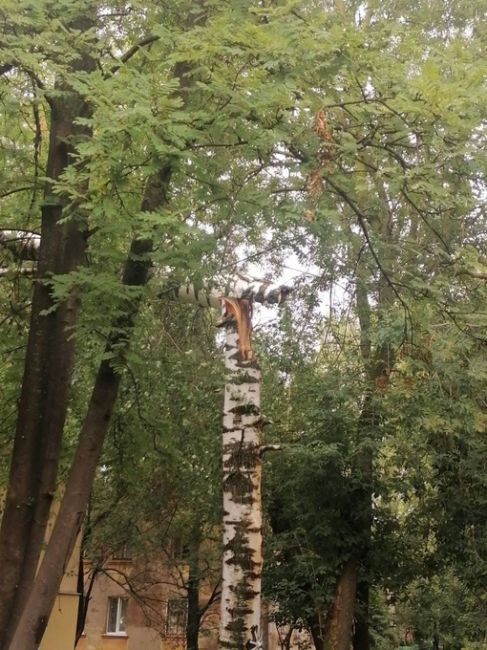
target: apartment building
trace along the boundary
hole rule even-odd
[[[188,568],[184,563],[173,564],[159,560],[142,561],[127,556],[111,558],[104,568],[93,577],[93,568],[88,562],[85,567],[87,581],[93,580],[84,631],[76,646],[76,650],[186,650],[187,593],[182,585],[187,584]],[[203,582],[200,591],[200,609],[204,609],[199,632],[199,650],[217,650],[218,642],[219,602],[214,596],[214,586]],[[288,638],[286,630],[279,630],[270,620],[265,606],[262,624],[262,650],[310,649],[309,635],[296,631]]]
[[[85,580],[90,591],[90,597],[83,634],[76,645],[76,650],[182,650],[186,647],[187,594],[184,586],[188,577],[188,567],[183,563],[171,563],[159,558],[151,560],[131,558],[129,553],[125,552],[111,559],[101,568],[94,567],[91,563],[85,563]],[[200,628],[199,643],[201,650],[216,650],[218,623],[218,601],[212,598],[212,590],[209,585],[202,583],[199,605],[206,608]],[[207,608],[208,599],[212,599]]]

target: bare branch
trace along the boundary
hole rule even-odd
[[[281,451],[282,449],[281,445],[277,444],[265,444],[267,445],[262,445],[259,452],[260,456],[270,451]]]
[[[16,188],[9,190],[6,191],[0,194],[0,198],[4,198],[14,194],[22,192],[31,190],[33,186],[24,186],[22,187]]]
[[[113,75],[126,63],[141,49],[146,46],[151,44],[159,39],[160,37],[156,35],[150,35],[135,44],[120,57],[119,62],[112,67],[109,74]]]

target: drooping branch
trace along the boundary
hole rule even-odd
[[[175,286],[171,284],[160,291],[158,297],[164,299],[168,297],[174,297],[179,301],[187,303],[197,304],[203,307],[221,308],[223,298],[247,299],[262,304],[279,304],[284,301],[293,289],[286,285],[277,285],[266,281],[258,280],[239,274],[227,287],[221,288],[199,285],[195,283],[189,283]],[[16,261],[37,261],[41,239],[40,233],[32,231],[18,229],[14,230],[0,229],[0,246],[12,253]]]

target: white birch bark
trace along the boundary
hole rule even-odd
[[[226,327],[225,366],[226,374],[223,423],[223,544],[222,589],[220,615],[219,649],[249,650],[262,648],[261,629],[262,520],[261,480],[262,470],[261,420],[260,407],[261,372],[250,346],[252,302],[281,303],[289,293],[290,288],[239,278],[223,291],[198,288],[192,284],[174,289],[177,299],[210,307],[227,306],[221,324]]]
[[[17,261],[29,260],[30,261],[36,261],[38,258],[40,243],[40,235],[31,231],[21,230],[12,230],[0,229],[0,246],[10,251]]]
[[[287,287],[239,278],[224,291],[201,289],[191,284],[175,289],[176,298],[184,302],[196,303],[208,307],[227,306],[221,324],[226,327],[225,366],[226,377],[224,401],[223,430],[223,556],[219,643],[221,649],[249,650],[262,648],[261,629],[262,520],[261,480],[262,470],[261,420],[260,407],[261,372],[250,346],[252,302],[281,303],[291,290]]]
[[[277,304],[282,302],[290,292],[290,288],[284,285],[274,285],[266,282],[249,279],[242,276],[233,281],[226,289],[221,289],[201,287],[191,283],[176,287],[174,291],[175,296],[178,301],[196,304],[206,307],[221,308],[223,299],[228,298],[245,299],[265,304]],[[160,297],[167,295],[167,290],[161,292]]]
[[[235,320],[226,322],[225,366],[227,375],[226,379],[224,403],[223,440],[223,564],[219,647],[247,650],[261,646],[260,635],[261,600],[262,544],[261,467],[260,369],[256,359],[243,357],[242,351],[247,345],[240,340]]]

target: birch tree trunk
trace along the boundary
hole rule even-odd
[[[249,347],[247,336],[250,326],[250,305],[246,299],[234,300],[233,318],[226,321],[225,367],[227,375],[225,389],[223,431],[223,562],[221,608],[219,643],[220,648],[250,649],[261,646],[260,635],[261,599],[262,545],[261,469],[260,368]],[[244,326],[236,327],[240,321],[244,321]]]
[[[249,650],[262,647],[261,630],[262,518],[261,484],[262,462],[260,399],[261,374],[259,365],[252,352],[250,344],[252,303],[280,304],[290,292],[290,287],[273,285],[240,277],[235,280],[225,293],[219,290],[190,285],[173,288],[177,300],[218,308],[223,303],[225,312],[222,324],[226,329],[225,360],[226,377],[224,403],[223,430],[223,562],[219,647]]]

